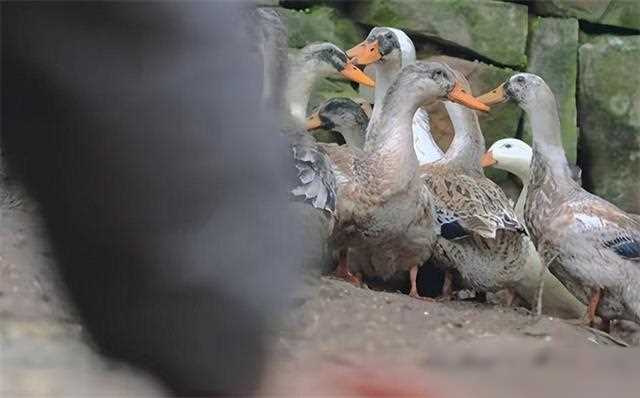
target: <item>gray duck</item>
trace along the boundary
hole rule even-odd
[[[497,103],[507,100],[514,100],[525,112],[531,123],[533,139],[533,153],[528,190],[524,206],[524,219],[540,255],[556,276],[584,303],[588,305],[584,320],[591,325],[597,313],[608,324],[609,319],[626,319],[640,323],[640,222],[632,216],[605,200],[584,190],[574,181],[561,141],[561,130],[555,96],[541,77],[527,73],[520,73],[511,77],[505,83],[481,98],[487,103]]]

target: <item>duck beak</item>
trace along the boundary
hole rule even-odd
[[[471,109],[487,112],[491,109],[482,102],[477,99],[467,92],[459,82],[455,82],[453,89],[450,92],[447,97],[450,101],[458,103],[462,105]]]
[[[305,126],[306,130],[313,130],[322,127],[322,122],[319,116],[318,112],[315,112],[306,119],[306,124]]]
[[[362,102],[360,105],[361,108],[366,115],[366,116],[370,118],[372,113],[372,107],[370,103],[366,102]]]
[[[482,156],[480,163],[482,168],[491,166],[497,163],[497,162],[493,156],[491,149]]]
[[[367,86],[374,87],[375,81],[368,76],[361,70],[355,66],[352,62],[348,62],[345,67],[339,72],[348,79]]]
[[[504,88],[504,83],[493,90],[482,95],[476,99],[487,105],[492,105],[504,102],[508,100],[508,96]]]
[[[366,40],[361,43],[355,46],[346,52],[347,56],[352,60],[352,62],[358,65],[367,65],[375,62],[381,59],[382,56],[379,50],[379,44],[378,40],[368,41]]]

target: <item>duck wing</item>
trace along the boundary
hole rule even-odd
[[[574,233],[597,248],[601,252],[612,254],[624,260],[640,262],[640,221],[608,202],[594,195],[585,192],[581,200],[571,202],[563,210],[570,213],[571,218],[575,221],[572,226]]]
[[[499,229],[525,233],[525,228],[518,220],[514,210],[505,194],[498,186],[488,179],[450,173],[428,173],[424,175],[426,184],[432,190],[436,216],[436,221],[440,228],[440,235],[446,239],[459,239],[474,233],[486,238],[495,238]]]
[[[315,139],[305,132],[301,132],[287,133],[292,150],[295,165],[298,171],[298,185],[292,190],[292,194],[296,196],[304,196],[305,200],[309,200],[315,208],[321,209],[331,213],[335,213],[337,196],[336,191],[336,176],[333,171],[332,163],[327,153],[322,146],[315,141]]]

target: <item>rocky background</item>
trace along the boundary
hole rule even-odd
[[[448,0],[378,0],[346,2],[265,0],[265,5],[279,8],[289,27],[289,45],[293,51],[315,41],[328,41],[347,49],[363,40],[372,26],[389,26],[403,29],[413,40],[420,60],[438,57],[467,74],[476,95],[496,86],[516,71],[526,71],[538,74],[546,80],[556,95],[563,129],[563,140],[568,158],[582,167],[584,187],[628,211],[640,213],[640,2],[636,0],[548,0],[544,1]],[[516,137],[530,141],[529,127],[519,108],[512,104],[498,106],[495,112],[479,117],[488,148],[497,138]],[[324,99],[337,96],[358,97],[357,91],[348,83],[326,79],[319,84],[310,105],[314,106]],[[451,139],[451,127],[443,107],[436,107],[431,114],[433,130],[440,145],[446,149]],[[487,173],[512,194],[518,191],[517,183],[504,172],[491,170]]]

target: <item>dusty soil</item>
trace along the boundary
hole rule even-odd
[[[535,318],[524,309],[461,301],[440,303],[419,301],[402,294],[361,289],[331,278],[321,278],[297,293],[295,306],[278,329],[273,331],[272,364],[265,393],[273,395],[338,394],[341,383],[357,382],[369,385],[386,380],[392,383],[424,385],[433,397],[531,397],[535,396],[596,397],[614,393],[616,397],[636,397],[640,387],[640,379],[635,376],[640,365],[640,350],[619,345],[618,337],[634,343],[638,336],[618,326],[615,338],[553,318]],[[162,391],[148,378],[121,365],[105,362],[92,348],[63,293],[53,268],[51,251],[47,244],[36,206],[19,192],[10,200],[4,200],[0,212],[0,396],[37,395],[64,396],[86,396],[98,393],[108,396],[159,396]]]

